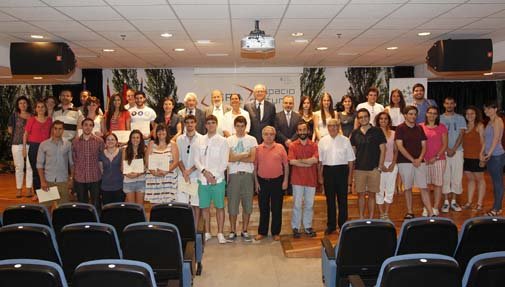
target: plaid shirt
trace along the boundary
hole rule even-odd
[[[82,135],[74,139],[72,143],[72,156],[74,164],[74,177],[76,182],[85,183],[97,182],[101,180],[101,173],[99,167],[99,155],[104,149],[104,143],[102,139],[92,134],[89,139],[85,140]]]

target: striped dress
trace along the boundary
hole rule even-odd
[[[173,171],[162,177],[153,175],[149,173],[146,174],[145,200],[154,203],[167,203],[172,202],[176,200],[177,186],[177,173]],[[152,154],[167,154],[168,156],[167,168],[173,162],[172,155],[171,146],[170,142],[164,150],[159,150],[157,145],[153,145]]]

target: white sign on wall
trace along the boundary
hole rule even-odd
[[[412,87],[417,83],[422,83],[425,88],[425,97],[428,93],[427,78],[390,78],[389,81],[389,94],[390,96],[392,90],[397,89],[399,89],[403,94],[406,104],[409,105],[413,103]]]

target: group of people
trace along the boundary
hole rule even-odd
[[[214,90],[211,94],[212,104],[203,110],[197,108],[197,94],[187,93],[184,99],[184,107],[176,113],[176,102],[171,98],[164,99],[161,111],[157,112],[146,105],[146,94],[129,89],[126,94],[127,104],[119,94],[111,96],[105,114],[100,108],[100,101],[86,90],[80,93],[81,108],[73,108],[71,91],[61,90],[58,104],[54,97],[36,101],[34,112],[27,97],[19,97],[8,125],[12,140],[12,152],[16,169],[17,196],[22,197],[23,178],[26,177],[27,196],[33,196],[32,190],[57,187],[60,197],[57,203],[70,201],[74,194],[79,202],[90,202],[100,211],[102,204],[125,201],[142,204],[146,201],[152,203],[185,202],[193,207],[197,226],[201,216],[205,224],[205,239],[210,240],[210,208],[212,203],[216,211],[218,243],[233,241],[239,236],[246,241],[252,241],[248,229],[254,194],[258,195],[260,219],[256,240],[260,240],[271,234],[274,240],[280,240],[283,199],[286,189],[293,193],[292,231],[295,239],[304,234],[312,237],[316,235],[312,225],[314,199],[317,186],[321,186],[326,197],[327,211],[327,227],[324,234],[332,234],[348,220],[347,195],[353,190],[358,193],[359,218],[374,218],[376,205],[381,219],[388,219],[396,187],[401,186],[404,191],[407,210],[406,219],[414,218],[412,188],[417,187],[421,192],[424,216],[435,216],[440,213],[465,209],[483,211],[483,200],[486,188],[483,173],[487,166],[493,184],[494,204],[487,214],[492,216],[501,214],[503,193],[503,168],[505,164],[505,152],[501,143],[504,126],[495,103],[485,104],[484,111],[489,120],[485,125],[479,108],[471,106],[465,110],[465,116],[455,113],[456,101],[451,96],[443,100],[444,113],[440,111],[435,101],[426,99],[424,85],[416,84],[413,88],[414,103],[407,105],[401,91],[396,89],[391,92],[389,106],[385,108],[376,102],[380,92],[373,87],[368,90],[367,101],[355,107],[352,96],[342,96],[338,112],[329,93],[322,93],[319,111],[314,112],[314,103],[306,96],[302,96],[298,111],[294,111],[294,97],[285,95],[282,100],[283,110],[277,113],[274,104],[266,100],[267,88],[260,83],[253,88],[254,100],[241,107],[241,95],[230,95],[230,106],[224,104],[222,91]],[[456,197],[462,193],[462,174],[467,176],[468,196],[465,204],[459,205]],[[225,193],[231,232],[224,237]],[[239,231],[236,222],[242,205],[242,224]],[[127,131],[127,141],[118,136],[120,131]],[[478,194],[476,205],[472,200],[476,189]]]

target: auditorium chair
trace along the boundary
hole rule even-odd
[[[384,220],[368,219],[370,220],[358,220],[346,222],[342,227],[340,232],[339,241],[335,247],[332,246],[330,240],[326,237],[322,239],[322,249],[321,249],[323,281],[327,287],[341,287],[349,285],[348,276],[353,275],[359,275],[366,284],[366,286],[370,286],[374,284],[382,264],[384,260],[394,255],[397,243],[395,226],[392,222]]]
[[[175,203],[171,203],[154,205],[151,210],[150,217],[150,221],[163,222],[174,224],[180,232],[183,250],[185,259],[192,259],[192,261],[196,260],[197,264],[196,275],[200,275],[202,271],[203,243],[203,237],[201,233],[197,233],[195,226],[194,214],[193,213],[192,208],[189,204],[181,203]],[[194,269],[194,264],[192,264],[192,274]]]
[[[457,227],[452,220],[447,218],[433,217],[430,218],[422,217],[404,221],[398,239],[398,245],[395,255],[401,255],[417,253],[429,253],[453,256],[458,240],[458,231]]]
[[[111,287],[115,286],[126,287],[157,287],[152,268],[147,264],[143,262],[130,260],[108,259],[102,259],[81,263],[76,269],[73,276],[72,287]]]
[[[72,203],[65,203],[58,206],[52,213],[52,222],[57,239],[59,240],[61,229],[66,225],[75,223],[90,222],[99,222],[99,218],[96,209],[93,205],[85,203],[80,203],[74,202]]]
[[[501,217],[492,217],[485,216],[472,218],[465,221],[461,228],[458,243],[454,257],[458,262],[462,271],[466,269],[467,264],[472,257],[483,253],[499,251],[505,251],[505,218]]]
[[[138,204],[132,203],[120,202],[122,203],[111,203],[103,206],[101,214],[101,222],[109,224],[115,227],[117,233],[120,239],[122,238],[122,233],[125,227],[130,224],[140,222],[146,222],[146,217],[145,212],[143,206]]]
[[[375,286],[380,287],[397,287],[401,286],[410,287],[460,287],[461,281],[460,270],[457,262],[451,257],[445,255],[433,254],[428,254],[418,253],[391,257],[385,260],[382,266]],[[365,285],[359,276],[351,276],[351,287],[364,287]]]
[[[78,223],[67,225],[61,230],[60,237],[60,252],[66,277],[70,281],[74,270],[79,264],[88,261],[102,259],[122,259],[122,254],[114,227],[108,224],[89,222],[85,223]]]
[[[52,226],[48,210],[45,206],[33,204],[20,204],[18,205],[10,206],[5,209],[3,213],[3,225],[15,224],[20,223],[29,223],[42,224],[47,226],[52,227]]]
[[[0,260],[7,259],[37,259],[50,261],[61,265],[61,261],[56,240],[52,229],[45,225],[28,223],[24,223],[20,224],[13,224],[6,226],[0,228],[0,246],[2,246],[2,250],[0,253]]]
[[[463,277],[463,287],[501,287],[505,286],[505,251],[500,251],[498,252],[494,252],[484,253],[473,257],[469,262]]]
[[[187,261],[183,259],[182,245],[178,229],[175,225],[162,222],[151,222],[147,223],[136,223],[128,225],[123,232],[123,236],[121,243],[124,259],[141,261],[147,263],[153,268],[157,283],[161,286],[165,286],[170,282],[182,287],[188,287],[192,284],[191,267],[191,261]]]
[[[4,286],[8,287],[12,286],[19,287],[68,287],[63,271],[59,265],[53,262],[43,260],[29,259],[10,259],[0,261],[0,286]]]

